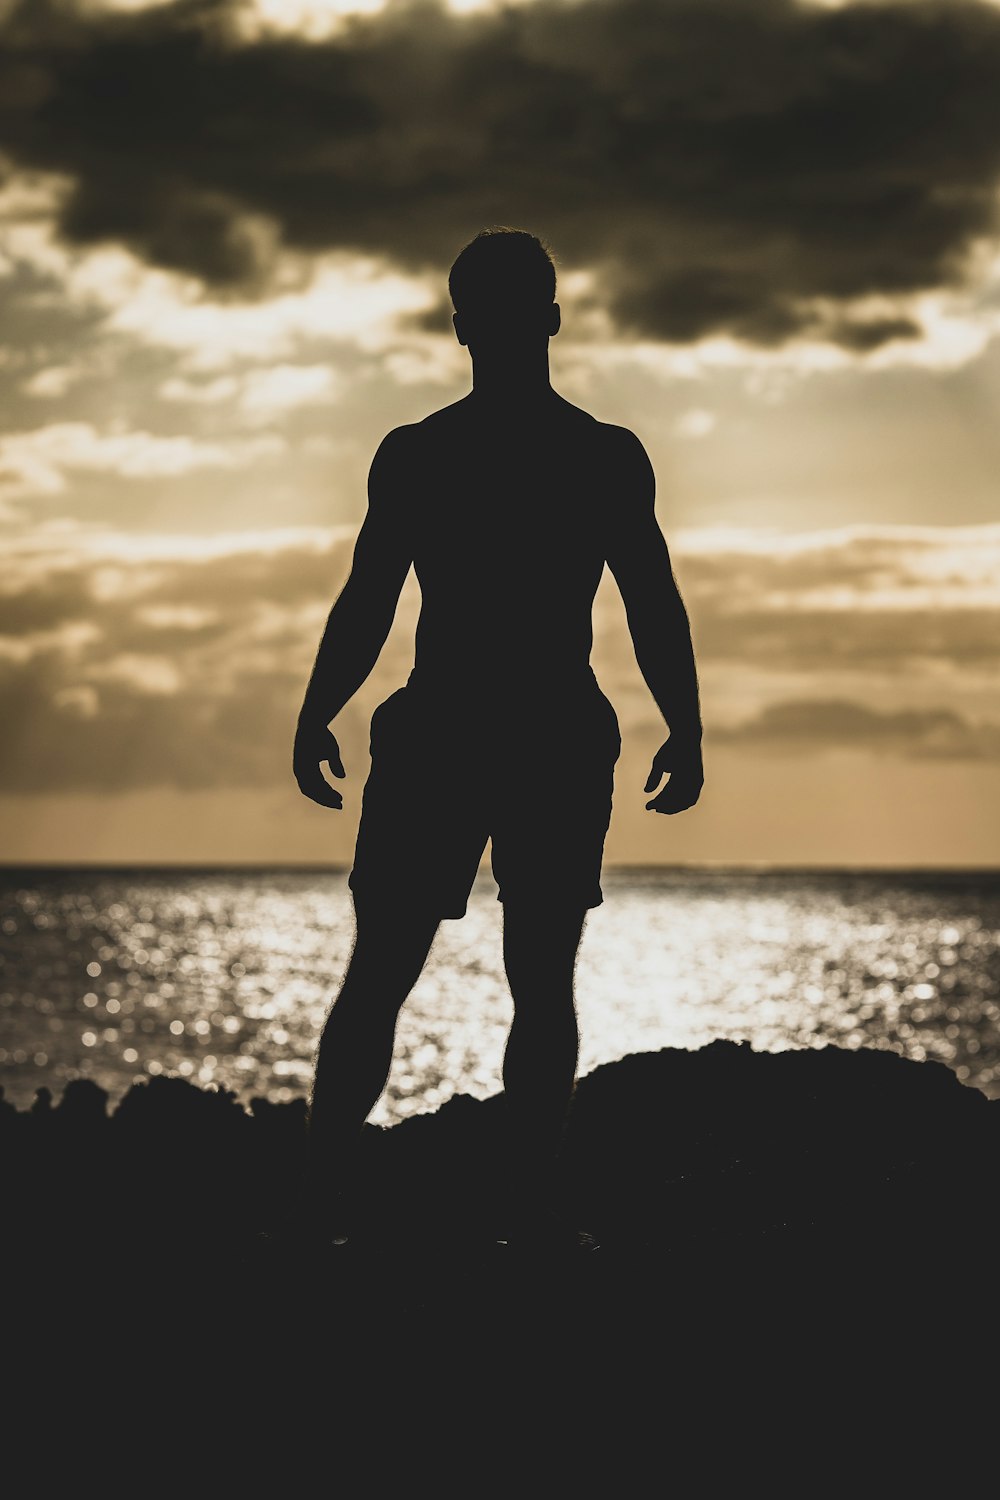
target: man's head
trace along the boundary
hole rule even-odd
[[[508,345],[547,338],[558,332],[561,311],[555,302],[556,272],[550,252],[540,239],[524,230],[496,226],[482,231],[461,250],[449,273],[449,290],[455,310],[454,327],[462,345]]]

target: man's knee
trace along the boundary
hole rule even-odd
[[[382,923],[359,923],[358,932],[344,984],[345,988],[383,993],[388,997],[401,990],[400,1003],[419,976],[426,961],[437,924],[433,919],[417,922],[404,920],[397,922],[387,915]]]
[[[418,954],[390,953],[373,948],[360,949],[356,948],[348,967],[337,1003],[375,1005],[391,1008],[401,1006],[418,977],[423,966],[423,956]]]
[[[548,979],[567,972],[571,977],[583,929],[585,911],[578,907],[566,907],[552,910],[533,904],[512,903],[504,907],[504,954],[508,972],[515,970],[519,978],[529,983],[533,974]]]
[[[531,941],[559,947],[568,942],[578,942],[585,921],[588,908],[579,901],[570,899],[562,900],[554,896],[508,896],[503,901],[503,919],[505,936],[512,933]]]

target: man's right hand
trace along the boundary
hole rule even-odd
[[[293,751],[293,774],[301,792],[319,805],[336,810],[343,809],[343,799],[341,793],[332,787],[322,773],[321,765],[327,763],[333,776],[344,778],[345,772],[337,740],[327,726],[306,726],[300,723],[296,732]]]

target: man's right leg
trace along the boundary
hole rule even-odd
[[[309,1189],[314,1213],[321,1219],[337,1219],[351,1178],[362,1127],[384,1089],[391,1066],[398,1013],[423,968],[440,920],[436,915],[406,909],[382,899],[355,898],[356,940],[346,975],[326,1021],[319,1045],[309,1115],[308,1154]]]

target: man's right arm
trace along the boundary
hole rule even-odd
[[[374,457],[368,480],[369,508],[355,545],[351,572],[330,613],[298,717],[293,756],[294,775],[302,793],[322,805],[339,809],[344,804],[340,793],[330,786],[319,767],[326,762],[335,776],[345,775],[337,741],[328,726],[372,671],[391,628],[400,593],[412,560],[409,523],[406,515],[404,454],[409,445],[409,428],[390,431]]]
[[[668,783],[645,807],[661,814],[680,812],[698,801],[703,782],[701,745],[702,733],[697,676],[688,616],[675,580],[667,544],[655,516],[655,477],[643,444],[628,429],[614,429],[609,491],[614,497],[614,521],[606,559],[621,591],[638,665],[671,733],[655,755],[645,789],[653,793],[665,775],[670,778]]]

